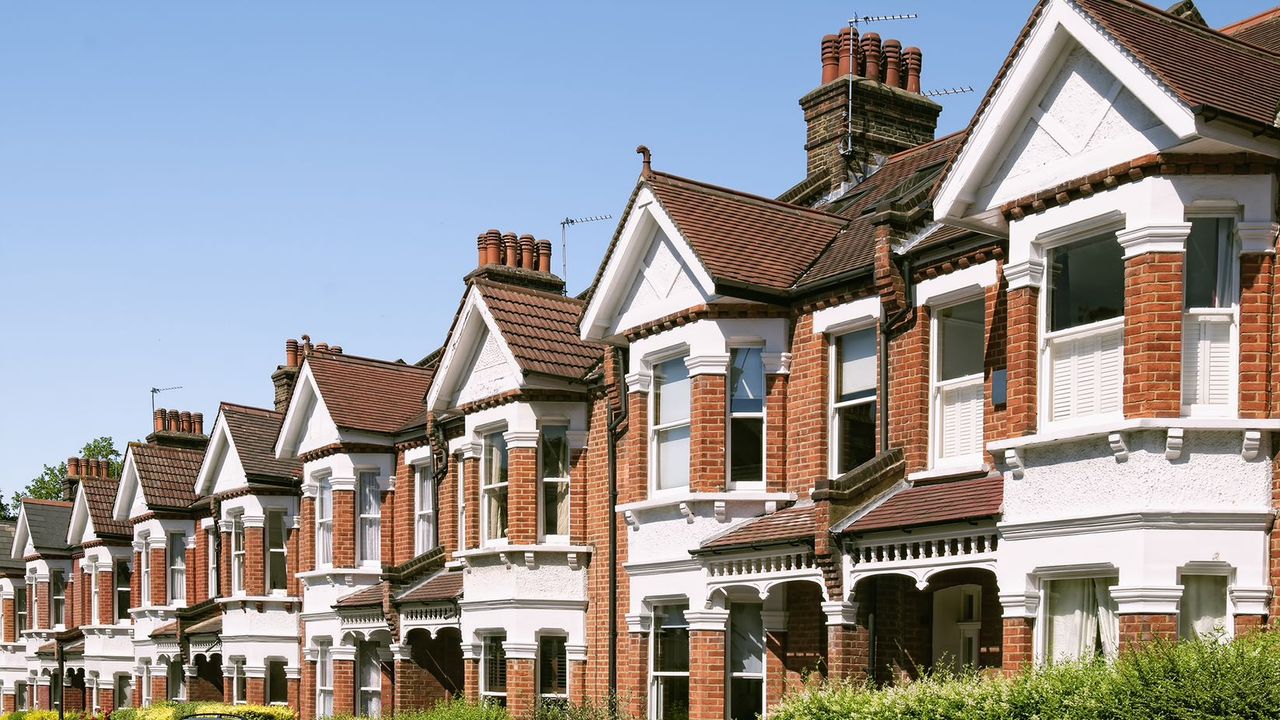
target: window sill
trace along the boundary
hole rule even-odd
[[[377,580],[382,574],[381,569],[363,568],[331,568],[327,569],[320,569],[297,573],[296,577],[305,584],[311,585],[332,583],[335,578],[344,578],[349,577],[354,580],[363,579]]]
[[[932,481],[931,480],[990,472],[992,468],[989,464],[983,462],[980,455],[972,458],[962,459],[953,459],[946,461],[940,461],[928,470],[915,472],[907,474],[906,479],[911,483]]]
[[[536,559],[538,554],[556,554],[565,556],[571,570],[580,570],[584,559],[593,553],[594,547],[587,545],[568,545],[534,544],[532,545],[510,545],[460,551],[454,553],[454,557],[464,571],[470,571],[474,564],[472,560],[476,558],[484,558],[496,556],[510,569],[516,564],[524,564],[529,570],[537,567]]]
[[[711,492],[673,492],[669,494],[662,494],[645,500],[615,505],[615,512],[631,512],[658,509],[686,503],[727,502],[795,502],[798,498],[796,493],[758,491],[751,490],[745,491]]]
[[[220,605],[233,605],[243,603],[271,603],[294,604],[301,602],[301,598],[296,596],[276,595],[262,595],[258,596],[242,595],[236,595],[229,597],[225,597],[215,598],[215,602]]]
[[[995,441],[987,444],[987,449],[994,453],[1103,436],[1113,433],[1140,430],[1157,430],[1180,429],[1197,431],[1280,431],[1280,419],[1249,419],[1218,417],[1179,417],[1175,418],[1107,418],[1091,422],[1074,423],[1049,428],[1042,432],[1031,435]]]

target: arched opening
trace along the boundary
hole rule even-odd
[[[197,655],[194,661],[195,669],[195,676],[189,679],[188,699],[192,701],[204,701],[221,702],[224,698],[224,693],[222,663],[222,657],[218,652],[208,655]]]
[[[425,629],[412,629],[405,637],[405,654],[407,658],[397,662],[397,707],[405,709],[429,707],[442,700],[462,696],[464,692],[463,663],[460,631],[456,628],[442,628],[433,635]]]

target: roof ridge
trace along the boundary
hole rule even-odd
[[[578,298],[538,289],[521,285],[502,283],[482,278],[472,279],[472,284],[479,287],[508,290],[522,294],[527,294],[565,302],[575,305],[582,305],[586,302]]]
[[[308,355],[305,360],[330,360],[338,362],[350,362],[358,364],[381,366],[393,369],[403,369],[416,371],[422,373],[431,373],[430,369],[411,364],[401,360],[394,361],[342,353],[338,354],[325,352]]]
[[[23,503],[59,507],[64,507],[68,508],[73,507],[73,502],[43,499],[37,498],[25,497],[21,499]]]
[[[1245,49],[1256,51],[1270,60],[1280,60],[1280,53],[1261,47],[1227,34],[1220,30],[1193,22],[1185,18],[1173,15],[1157,7],[1138,0],[1105,0],[1113,3],[1127,6],[1141,12],[1146,12],[1167,21],[1174,23],[1187,30],[1198,33],[1210,38],[1240,46]],[[1151,63],[1137,50],[1127,43],[1123,43],[1128,51],[1141,57],[1145,65],[1154,70]],[[1085,10],[1096,21],[1105,27],[1107,22]],[[1080,3],[1072,0],[1072,4],[1080,8]],[[1116,35],[1107,26],[1108,35]],[[1163,78],[1162,83],[1168,84]]]
[[[1274,16],[1280,16],[1280,5],[1252,16],[1248,17],[1218,28],[1218,32],[1230,35],[1230,31],[1243,30],[1254,26]]]
[[[238,410],[246,410],[258,414],[269,416],[282,416],[285,414],[278,411],[235,403],[225,401],[220,402],[220,408],[232,408]]]
[[[846,220],[840,216],[821,210],[801,206],[756,194],[727,187],[655,170],[651,176],[689,184],[749,200],[755,201],[780,210],[800,215],[810,215],[818,219],[832,219],[842,221]]]
[[[959,129],[930,141],[894,153],[886,157],[885,162],[880,169],[882,169],[896,158],[899,158],[921,152],[929,148],[955,139],[964,133],[964,129]]]

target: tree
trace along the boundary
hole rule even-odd
[[[67,476],[67,466],[65,461],[55,466],[45,465],[39,475],[31,480],[21,491],[15,491],[8,504],[0,496],[0,516],[10,519],[16,518],[23,497],[54,500],[62,499],[63,483]],[[122,469],[122,454],[117,450],[112,437],[102,436],[86,442],[80,452],[80,457],[89,459],[106,460],[110,463],[110,474],[114,477],[118,477]]]

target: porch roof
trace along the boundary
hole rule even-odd
[[[796,505],[776,512],[747,520],[726,533],[708,538],[694,554],[775,545],[796,541],[812,541],[814,536],[816,506],[810,503]]]
[[[334,608],[340,608],[361,607],[378,605],[382,604],[383,590],[381,583],[379,583],[357,591],[341,598],[335,603]]]
[[[419,585],[409,589],[396,598],[396,603],[436,602],[461,598],[463,593],[463,573],[459,571],[450,571],[446,570],[437,574]]]
[[[899,492],[846,528],[842,534],[846,535],[991,517],[1000,514],[1003,500],[1003,477],[999,475],[990,476],[912,487]]]
[[[156,628],[150,633],[149,637],[155,638],[156,637],[177,636],[179,628],[179,623],[175,621]]]
[[[187,635],[202,634],[220,633],[222,629],[222,617],[220,614],[196,623],[188,627],[186,631]]]

